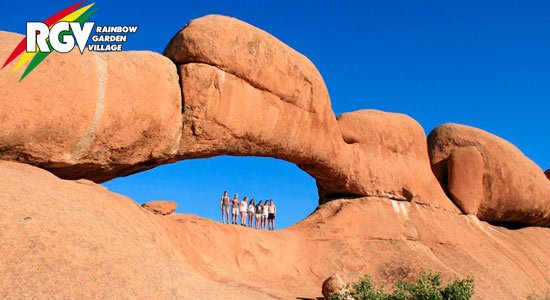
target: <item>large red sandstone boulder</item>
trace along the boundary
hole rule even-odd
[[[367,195],[385,197],[400,200],[414,201],[449,208],[450,202],[439,185],[431,170],[426,143],[426,136],[420,124],[410,117],[403,114],[385,112],[373,110],[362,110],[343,114],[338,117],[338,125],[345,143],[343,148],[349,151],[348,158],[353,167],[350,177],[364,184],[367,191]]]
[[[550,226],[550,186],[541,169],[513,145],[503,139],[477,128],[455,124],[445,124],[434,129],[430,134],[428,140],[431,161],[434,172],[442,184],[451,194],[456,202],[465,212],[477,215],[480,219],[489,221],[510,222],[546,226]],[[482,164],[472,148],[478,151],[483,159]],[[471,191],[466,191],[469,187]]]
[[[444,207],[451,210],[457,209],[446,196],[430,171],[424,133],[419,125],[411,119],[397,115],[380,113],[352,113],[337,122],[322,77],[309,60],[269,34],[237,19],[216,15],[193,20],[175,36],[165,49],[165,54],[178,64],[185,104],[183,132],[177,159],[181,159],[222,155],[250,155],[275,157],[295,163],[317,180],[321,202],[337,197],[380,196],[393,199],[418,201]],[[359,146],[346,141],[340,130],[357,133],[363,141]],[[363,142],[375,137],[381,145]],[[400,158],[396,161],[391,160],[396,156]]]
[[[175,211],[177,207],[177,203],[172,201],[156,200],[158,201],[152,201],[142,204],[142,207],[149,211],[150,211],[156,214],[163,215],[167,215],[171,214]]]
[[[165,49],[164,54],[177,64],[200,63],[214,66],[247,82],[252,86],[260,90],[264,90],[293,105],[297,106],[305,111],[322,113],[331,110],[328,100],[328,93],[323,80],[313,63],[303,55],[292,49],[270,34],[249,24],[234,18],[218,15],[209,15],[191,21],[188,25],[175,35]]]
[[[0,71],[0,159],[18,161],[43,167],[64,178],[83,178],[102,181],[140,169],[145,169],[168,159],[176,153],[181,127],[181,95],[175,66],[163,56],[150,52],[98,53],[73,51],[67,54],[53,53],[22,81],[18,82],[24,67],[15,73],[11,73],[15,61]],[[6,58],[24,36],[0,31],[0,58]]]

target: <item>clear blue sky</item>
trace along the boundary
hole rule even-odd
[[[119,1],[97,0],[98,11],[93,19],[98,25],[133,24],[141,26],[138,33],[129,37],[125,50],[149,50],[161,52],[171,37],[191,19],[213,13],[237,17],[269,32],[311,59],[323,75],[330,92],[333,109],[337,114],[364,108],[406,113],[421,123],[427,133],[434,127],[445,122],[455,122],[479,127],[511,141],[544,169],[550,167],[550,1],[322,1],[222,1],[218,0],[170,1]],[[288,226],[309,214],[316,207],[316,189],[314,181],[306,174],[291,164],[267,158],[221,158],[181,162],[106,183],[110,189],[130,196],[140,202],[152,199],[171,199],[180,202],[179,212],[197,214],[215,219],[219,218],[217,203],[220,192],[225,190],[262,199],[269,196],[279,203],[279,225]],[[24,33],[26,20],[40,20],[77,1],[37,1],[21,3],[3,0],[0,4],[0,29]]]

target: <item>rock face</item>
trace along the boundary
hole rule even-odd
[[[165,54],[178,64],[185,105],[182,139],[177,159],[231,155],[271,156],[295,163],[317,180],[321,202],[340,197],[379,196],[402,200],[411,200],[443,207],[450,210],[456,209],[445,195],[430,170],[424,133],[418,123],[403,115],[367,111],[345,114],[337,121],[331,108],[329,96],[321,76],[309,60],[266,32],[233,18],[211,15],[192,21],[174,37],[165,50]],[[373,139],[384,144],[380,147],[369,141]],[[395,135],[393,130],[404,133]]]
[[[84,178],[96,181],[103,181],[141,169],[146,169],[170,158],[176,153],[181,131],[181,95],[175,66],[163,56],[150,52],[88,53],[80,54],[77,50],[67,54],[53,53],[23,81],[19,82],[20,73],[11,73],[15,61],[0,71],[0,159],[18,161],[43,167],[64,178],[73,179]],[[0,58],[6,58],[24,36],[0,31]]]
[[[176,209],[177,207],[177,202],[159,200],[158,201],[154,201],[148,202],[143,204],[142,207],[156,214],[164,215],[168,215],[173,213]]]
[[[504,222],[512,222],[546,226],[550,226],[550,186],[541,169],[512,144],[496,136],[479,129],[457,124],[445,124],[434,129],[429,135],[428,142],[432,166],[436,176],[453,197],[455,203],[461,207],[464,212],[474,214],[482,220]],[[474,150],[474,149],[482,156],[482,164]],[[480,195],[482,196],[478,205]]]
[[[545,172],[546,177],[549,179],[550,179],[550,169],[547,169]]]
[[[459,148],[455,149],[448,157],[446,165],[447,169],[447,186],[452,198],[462,210],[466,214],[476,215],[484,196],[483,180],[484,170],[484,164],[483,157],[475,147],[469,146],[470,147]]]
[[[328,300],[331,294],[336,293],[340,291],[345,287],[345,283],[339,275],[335,273],[330,276],[323,282],[322,287],[322,296],[323,294],[325,300]]]
[[[43,170],[27,165],[10,162],[0,161],[0,189],[4,191],[0,197],[0,234],[2,241],[0,245],[0,299],[22,299],[26,298],[47,299],[55,298],[78,299],[91,297],[105,299],[135,298],[144,299],[192,299],[199,295],[209,299],[215,299],[227,289],[227,293],[238,294],[250,299],[266,297],[260,292],[238,288],[232,283],[220,283],[195,271],[187,265],[185,255],[173,243],[180,233],[171,231],[169,221],[147,212],[131,199],[110,192],[100,185],[83,182],[62,180]]]
[[[300,109],[314,113],[332,112],[328,98],[328,93],[323,80],[316,68],[306,57],[289,47],[268,33],[238,19],[217,15],[209,15],[192,21],[171,40],[163,53],[170,58],[177,64],[198,63],[210,65],[244,80],[254,88],[268,92],[283,101],[296,106]]]
[[[427,152],[426,137],[421,125],[405,114],[389,113],[373,110],[361,110],[355,112],[343,114],[338,117],[338,125],[345,143],[344,150],[349,150],[347,155],[351,162],[354,179],[364,184],[366,191],[366,195],[378,196],[427,204],[434,204],[441,207],[448,208],[448,199],[439,185],[431,170],[429,158]],[[383,187],[382,192],[376,187]],[[391,197],[397,194],[401,197]]]
[[[472,275],[476,281],[476,299],[524,299],[531,293],[541,294],[550,288],[550,258],[547,251],[550,240],[550,228],[534,227],[512,230],[479,221],[475,216],[467,216],[411,202],[388,200],[384,198],[364,198],[352,200],[334,200],[322,205],[303,221],[287,229],[270,232],[226,225],[194,216],[174,214],[161,218],[146,211],[130,199],[110,192],[101,186],[89,182],[61,180],[44,170],[27,165],[0,161],[0,235],[0,299],[86,298],[92,295],[99,298],[178,299],[219,299],[221,295],[237,295],[241,299],[279,299],[314,298],[321,296],[320,285],[334,271],[350,281],[366,273],[370,274],[376,282],[388,285],[399,279],[415,279],[421,270],[441,271],[444,279]]]

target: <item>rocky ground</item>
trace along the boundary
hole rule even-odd
[[[153,213],[126,197],[110,192],[101,186],[85,180],[73,181],[60,179],[44,170],[18,163],[0,162],[0,233],[0,297],[9,299],[24,298],[41,298],[51,295],[61,298],[111,298],[288,299],[320,297],[322,281],[336,271],[347,281],[365,273],[371,274],[376,281],[387,284],[401,278],[414,278],[422,269],[441,271],[447,280],[453,276],[474,276],[476,280],[476,299],[523,299],[531,293],[550,289],[550,253],[547,248],[550,243],[550,228],[534,227],[513,230],[491,225],[476,218],[418,204],[377,198],[332,201],[322,205],[309,217],[288,229],[269,232],[222,224],[192,215],[173,214],[165,216]]]

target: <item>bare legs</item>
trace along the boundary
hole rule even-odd
[[[226,223],[229,224],[229,209],[227,207],[223,207],[221,208],[222,216],[222,223]]]
[[[250,212],[248,214],[248,227],[253,227],[253,222],[254,214]]]
[[[229,224],[229,220],[231,217],[231,224],[239,224],[239,213],[240,215],[240,225],[245,226],[252,228],[259,229],[265,229],[274,230],[275,224],[275,220],[271,219],[267,216],[262,214],[258,214],[238,211],[231,208],[225,207],[221,207],[222,219],[222,223],[226,223]]]
[[[245,226],[246,224],[246,212],[240,212],[241,216],[240,225]]]
[[[232,224],[237,224],[238,214],[238,212],[233,211],[232,216]]]

